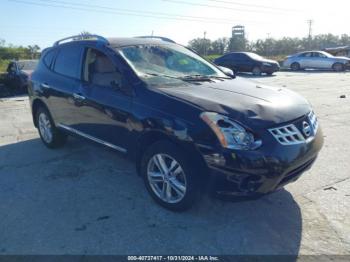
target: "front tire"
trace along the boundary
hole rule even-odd
[[[291,64],[291,67],[292,71],[299,71],[301,68],[300,64],[296,62],[295,62]]]
[[[193,206],[199,191],[198,180],[194,167],[194,163],[190,163],[190,160],[182,149],[174,144],[166,141],[159,141],[149,147],[143,155],[141,162],[141,173],[148,191],[155,201],[162,206],[173,211],[183,211]]]
[[[64,145],[67,139],[67,135],[63,133],[55,127],[55,125],[49,112],[46,108],[42,107],[41,107],[37,110],[36,115],[36,121],[38,129],[39,134],[42,141],[48,148],[56,148],[60,147]]]

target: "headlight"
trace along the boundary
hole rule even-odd
[[[269,63],[263,62],[263,64],[262,62],[263,66],[273,66]]]
[[[214,132],[219,140],[221,145],[225,148],[240,150],[253,150],[261,146],[262,142],[261,140],[255,140],[253,134],[247,131],[240,125],[231,120],[225,116],[212,112],[203,112],[200,116],[210,127]]]

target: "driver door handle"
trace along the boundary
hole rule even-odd
[[[75,93],[74,92],[73,97],[74,99],[78,101],[82,101],[86,99],[85,97],[79,94]]]

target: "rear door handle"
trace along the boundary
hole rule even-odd
[[[79,94],[75,93],[74,92],[73,97],[75,100],[82,101],[86,99],[84,96],[83,96]]]

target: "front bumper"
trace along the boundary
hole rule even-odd
[[[266,134],[266,138],[263,140],[263,144],[259,149],[252,151],[239,151],[225,149],[215,150],[207,148],[200,148],[200,152],[205,160],[210,172],[210,185],[211,189],[220,194],[238,196],[256,196],[272,192],[298,179],[306,170],[310,169],[323,145],[323,135],[320,126],[315,136],[311,141],[295,145],[280,145],[270,134]]]
[[[280,70],[280,67],[278,65],[274,65],[270,66],[263,65],[261,68],[263,73],[272,73],[276,72]]]

